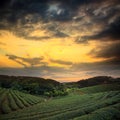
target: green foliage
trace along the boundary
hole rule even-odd
[[[11,110],[8,104],[8,101],[6,100],[2,103],[1,107],[2,113],[6,114],[11,112]]]
[[[109,91],[113,91],[120,90],[120,85],[118,84],[106,84],[102,85],[97,85],[95,86],[82,88],[78,89],[79,88],[72,90],[74,93],[82,94],[86,94],[87,93],[88,94],[102,92]]]
[[[103,92],[87,94],[80,95],[78,94],[71,94],[67,96],[56,98],[49,99],[44,102],[35,105],[27,109],[24,108],[21,112],[20,110],[19,113],[14,111],[12,114],[4,115],[1,116],[1,120],[6,120],[11,119],[20,120],[24,119],[25,120],[64,120],[119,120],[120,116],[120,109],[119,111],[120,105],[120,91],[106,91],[108,92]],[[24,94],[23,92],[22,97],[24,100]],[[18,94],[19,92],[17,93],[16,91],[14,92]],[[29,99],[30,97],[32,95],[29,95]],[[27,100],[27,97],[26,98]]]
[[[120,112],[120,111],[114,108],[114,106],[109,106],[111,107],[102,108],[98,110],[96,110],[96,111],[91,113],[91,114],[84,115],[80,117],[75,118],[72,120],[119,120],[120,118],[120,114],[119,116]]]
[[[68,95],[68,93],[66,89],[60,90],[54,89],[53,91],[45,92],[44,91],[44,95],[50,97],[63,96]]]
[[[15,120],[119,120],[120,118],[120,85],[118,84],[106,84],[89,87],[79,89],[78,87],[74,88],[66,87],[66,85],[60,84],[52,84],[51,81],[48,84],[36,82],[37,81],[32,79],[34,78],[31,78],[26,81],[27,80],[23,80],[23,82],[17,82],[13,84],[11,84],[12,88],[12,89],[7,89],[0,88],[0,119],[3,120],[10,120],[8,119]],[[47,97],[34,96],[32,94],[41,94],[47,96]],[[28,93],[29,92],[30,94],[23,93],[13,89],[18,89]],[[10,113],[4,115],[3,113]],[[58,96],[60,97],[55,97]]]
[[[10,92],[8,94],[9,105],[10,107],[13,111],[18,109],[18,107],[15,101]]]
[[[6,113],[10,113],[10,112],[25,108],[26,107],[37,104],[38,103],[43,102],[44,100],[44,98],[39,97],[28,94],[23,93],[10,89],[0,88],[0,114]]]
[[[49,79],[45,80],[47,79],[32,77],[22,77],[6,76],[2,75],[0,77],[1,79],[0,83],[1,87],[8,88],[13,88],[11,89],[22,91],[22,92],[31,94],[36,95],[43,95],[55,97],[56,96],[61,96],[66,95],[68,94],[65,89],[65,86],[62,84],[56,81]]]

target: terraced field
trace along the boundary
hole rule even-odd
[[[88,93],[82,94],[80,95],[77,91],[76,94],[72,93],[70,95],[62,97],[51,99],[47,100],[46,102],[42,102],[37,104],[30,107],[26,107],[21,110],[17,111],[11,112],[8,114],[2,114],[0,117],[1,120],[119,120],[120,118],[120,92],[116,86],[116,90],[112,91],[107,89],[101,92],[100,91],[97,93]],[[16,92],[12,92],[15,94],[16,96]]]
[[[11,113],[13,111],[15,111],[26,108],[27,107],[33,106],[33,105],[38,103],[44,101],[44,99],[40,97],[32,96],[34,95],[27,94],[17,91],[9,89],[1,88],[0,89],[0,114],[4,114]]]

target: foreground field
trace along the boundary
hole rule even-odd
[[[27,107],[33,106],[34,105],[40,102],[44,101],[44,99],[40,97],[32,96],[34,95],[27,94],[14,90],[2,88],[0,88],[0,114],[4,114],[11,113],[11,112],[26,108]]]
[[[89,91],[88,89],[96,89],[94,87],[86,88],[87,90],[82,91],[85,94],[81,94],[81,91],[82,90],[81,88],[79,93],[77,90],[76,94],[74,90],[74,92],[67,96],[51,99],[49,99],[46,101],[38,103],[35,105],[28,107],[26,107],[21,110],[15,111],[8,114],[2,114],[0,117],[1,120],[119,120],[120,118],[120,93],[119,88],[114,86],[114,89],[111,88],[113,88],[112,84],[110,89],[110,86],[103,91],[103,89],[100,90],[99,91],[98,93],[92,92],[88,93],[87,91]],[[98,88],[102,87],[105,88],[104,86],[99,86]]]

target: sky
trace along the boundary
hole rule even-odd
[[[96,76],[107,76],[120,77],[120,0],[1,0],[0,3],[0,74],[3,75],[28,76],[42,77],[48,79],[54,79],[61,82],[77,81],[83,79]]]

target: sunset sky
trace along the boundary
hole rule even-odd
[[[95,76],[107,76],[120,77],[120,4],[119,0],[1,0],[0,3],[0,75],[33,76],[54,79],[60,81],[76,81],[87,78]]]

